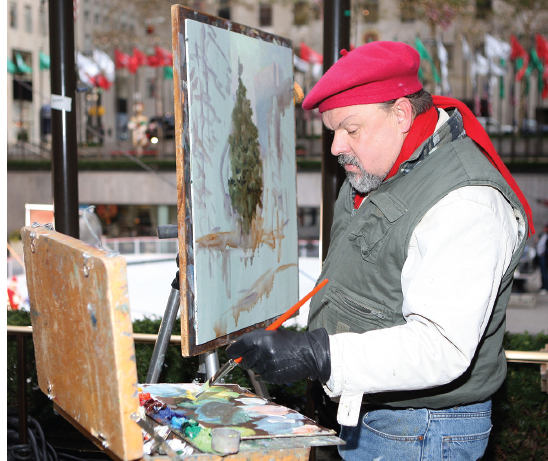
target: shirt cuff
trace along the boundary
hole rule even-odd
[[[359,392],[348,392],[343,389],[344,380],[342,362],[341,357],[342,351],[338,343],[336,335],[330,335],[331,375],[327,383],[323,386],[326,393],[329,397],[339,401],[337,417],[338,423],[345,426],[356,426],[358,422],[362,403],[363,393]],[[336,398],[340,396],[340,400]]]

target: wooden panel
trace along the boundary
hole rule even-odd
[[[93,442],[112,456],[124,460],[138,459],[143,456],[141,430],[129,417],[139,409],[135,355],[128,298],[125,259],[121,256],[110,256],[108,252],[44,227],[27,227],[22,230],[25,262],[39,386],[62,411],[63,416],[89,436]]]

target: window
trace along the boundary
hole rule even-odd
[[[259,25],[262,27],[268,26],[272,26],[272,6],[271,4],[267,4],[261,3],[259,6]]]
[[[10,27],[16,29],[17,27],[17,3],[15,2],[10,2],[10,10],[9,14],[10,14],[9,18],[10,22]]]
[[[476,18],[481,19],[486,19],[492,11],[492,0],[476,0]]]
[[[310,4],[306,1],[297,1],[294,5],[294,11],[293,9],[294,17],[294,25],[300,26],[301,25],[305,25],[309,23],[310,19]]]
[[[39,11],[39,20],[40,34],[45,36],[48,32],[47,28],[48,20],[46,6],[45,8],[44,3],[41,3]]]
[[[25,21],[25,29],[27,33],[32,33],[32,12],[31,5],[25,5],[24,9]]]
[[[414,22],[417,18],[417,6],[411,1],[407,0],[400,3],[400,17],[402,22]]]
[[[14,49],[12,55],[13,62],[17,64],[19,71],[18,75],[14,75],[13,86],[13,100],[32,101],[32,77],[31,75],[32,71],[31,67],[32,59],[31,53]]]
[[[84,48],[83,53],[90,53],[93,48],[92,39],[91,35],[86,33],[84,37]]]
[[[220,0],[218,14],[219,17],[230,20],[230,0]]]
[[[146,97],[149,98],[156,98],[156,78],[147,78],[146,83]]]

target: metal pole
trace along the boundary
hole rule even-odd
[[[154,349],[146,379],[146,383],[152,384],[157,383],[165,361],[165,356],[175,321],[179,312],[180,296],[180,291],[172,286],[172,287],[164,315],[160,327],[157,340]]]
[[[333,141],[333,135],[323,126],[322,135],[322,195],[321,222],[321,256],[323,261],[326,256],[330,241],[330,232],[333,220],[334,206],[339,190],[345,178],[344,170],[338,164],[337,160],[331,153],[331,145]],[[344,49],[349,50],[350,44],[350,0],[327,0],[324,4],[323,69],[325,73],[340,57],[340,51]]]
[[[49,0],[50,47],[51,63],[50,67],[52,107],[51,115],[52,133],[52,173],[55,225],[58,231],[79,239],[78,192],[78,176],[75,99],[76,79],[74,35],[74,17],[72,0]]]

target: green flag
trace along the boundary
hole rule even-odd
[[[39,53],[40,70],[45,70],[50,69],[50,57],[41,51]]]
[[[30,73],[32,72],[32,68],[26,64],[20,53],[17,52],[15,58],[16,56],[16,63],[20,73]]]
[[[173,80],[173,68],[170,66],[164,66],[164,79],[167,80]]]
[[[9,57],[8,56],[7,61],[8,73],[12,74],[16,74],[18,72],[18,68],[17,67]]]
[[[433,77],[435,82],[439,84],[441,81],[440,75],[438,73],[433,59],[429,53],[420,39],[416,36],[415,41],[417,50],[421,58],[426,60],[430,64],[432,71]]]
[[[538,92],[542,94],[544,83],[543,78],[544,66],[539,58],[535,48],[532,48],[530,52],[531,59],[530,62],[531,62],[530,67],[534,68],[537,72],[538,78]]]
[[[504,99],[505,95],[504,76],[500,76],[499,79],[499,96],[501,100]],[[506,63],[505,59],[500,58],[500,64],[501,68],[505,69]]]

